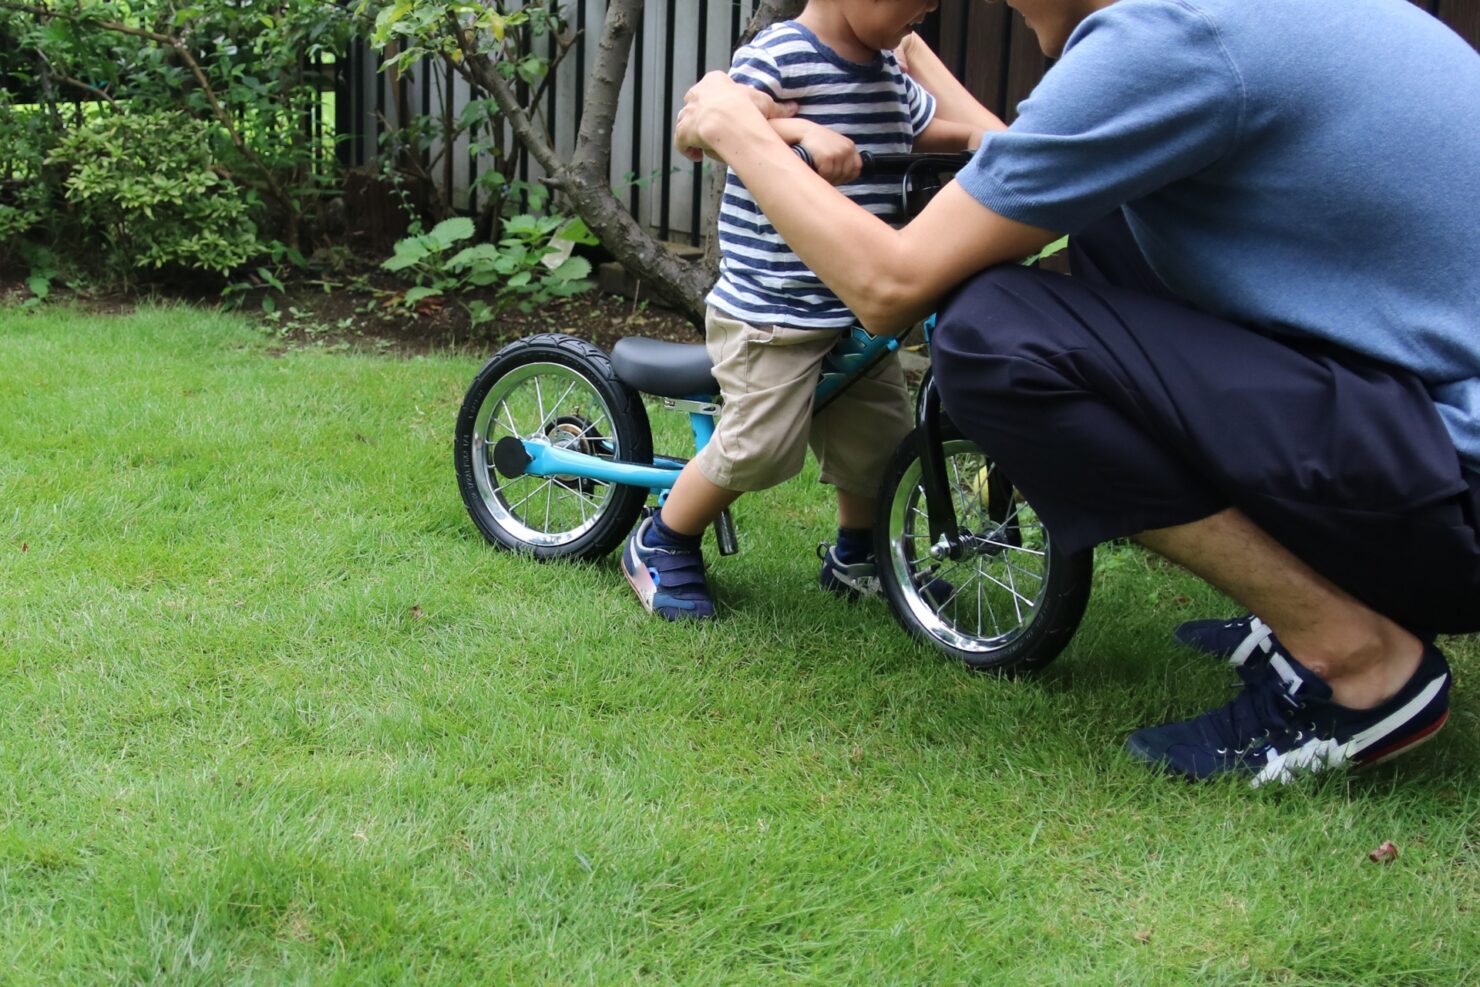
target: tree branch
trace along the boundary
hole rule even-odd
[[[477,41],[472,32],[461,24],[455,14],[448,13],[448,22],[463,53],[463,61],[470,81],[491,95],[501,112],[509,122],[518,140],[551,176],[562,170],[564,165],[555,151],[549,136],[536,124],[531,116],[521,104],[508,80],[499,73],[495,61],[477,48]]]
[[[564,200],[629,271],[665,301],[684,313],[697,326],[703,325],[703,299],[710,282],[697,265],[681,260],[642,227],[615,197],[610,184],[610,145],[616,111],[643,0],[611,0],[599,46],[600,51],[588,82],[583,119],[571,161],[562,161],[549,137],[518,102],[511,83],[499,73],[496,61],[477,49],[477,39],[454,18],[450,18],[471,83],[491,95],[518,139],[550,176],[544,181],[560,191]]]
[[[587,89],[583,114],[572,165],[580,171],[607,176],[610,172],[611,138],[622,85],[630,58],[633,38],[641,20],[643,0],[611,0]]]
[[[105,100],[116,109],[118,105],[117,100],[103,89],[65,75],[57,75],[56,79],[63,83],[94,95]]]
[[[763,29],[778,21],[795,18],[805,6],[805,0],[762,0],[737,42],[737,48],[749,43]],[[720,264],[719,238],[716,229],[709,230],[705,245],[705,251],[700,263],[703,269],[711,279],[717,278]],[[710,182],[703,192],[706,198],[707,212],[717,220],[724,190],[724,178],[721,174],[717,180]]]
[[[747,44],[763,29],[780,20],[792,19],[799,16],[805,5],[805,0],[762,0],[737,42],[737,47]]]

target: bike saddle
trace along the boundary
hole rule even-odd
[[[699,343],[686,344],[638,337],[626,337],[616,343],[610,354],[612,366],[621,380],[641,391],[663,397],[682,398],[718,394],[719,388],[712,375],[712,365],[705,346]]]

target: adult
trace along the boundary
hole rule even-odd
[[[897,231],[854,207],[791,156],[766,119],[788,112],[712,73],[689,92],[676,129],[684,153],[716,155],[735,170],[789,244],[873,331],[897,330],[945,302],[934,344],[936,378],[951,419],[1005,468],[1066,550],[1129,536],[1225,591],[1251,616],[1183,625],[1179,639],[1237,662],[1245,688],[1231,704],[1187,721],[1139,730],[1127,742],[1132,755],[1196,779],[1237,771],[1259,782],[1396,755],[1431,735],[1447,718],[1449,668],[1432,635],[1480,630],[1480,56],[1456,35],[1405,0],[1011,0],[1056,63],[1007,129],[988,135],[974,161],[911,224]],[[1023,268],[1013,262],[1069,232],[1074,278]],[[918,52],[910,69],[930,87],[949,87],[938,62]]]

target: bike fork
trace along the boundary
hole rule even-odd
[[[956,519],[956,512],[947,483],[941,404],[937,389],[932,386],[927,388],[924,398],[924,411],[920,427],[916,431],[917,451],[921,469],[921,485],[924,491],[927,508],[932,555],[958,560],[964,551]]]

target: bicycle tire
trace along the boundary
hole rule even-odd
[[[503,477],[494,466],[493,450],[499,439],[511,435],[525,441],[547,442],[608,459],[642,463],[652,462],[652,438],[645,406],[636,391],[618,378],[604,350],[568,334],[545,333],[517,340],[503,347],[478,372],[468,390],[457,417],[454,445],[454,462],[460,495],[479,532],[492,544],[543,559],[592,559],[604,556],[621,543],[637,519],[648,496],[647,489],[569,477]]]
[[[898,448],[880,486],[875,532],[880,586],[897,621],[911,636],[976,670],[1011,674],[1036,670],[1055,659],[1075,633],[1088,602],[1093,566],[1093,549],[1071,555],[1057,549],[1029,505],[983,452],[948,423],[943,421],[948,487],[966,551],[960,560],[937,560],[930,556],[929,528],[915,431]]]

